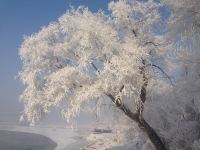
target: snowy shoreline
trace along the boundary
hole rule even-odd
[[[15,125],[3,123],[0,123],[0,130],[5,134],[10,133],[8,134],[12,136],[10,137],[14,137],[19,134],[29,135],[30,136],[30,140],[32,140],[32,137],[36,134],[39,136],[43,136],[44,138],[48,138],[54,142],[55,142],[57,146],[53,149],[57,150],[60,150],[65,148],[69,145],[77,141],[76,140],[74,137],[78,136],[77,133],[70,128],[66,128],[63,126],[56,126],[58,125],[52,126],[37,126],[33,127],[27,126]],[[21,143],[20,142],[20,141],[15,141],[15,139],[18,140],[20,140],[20,139],[14,138],[11,142],[8,138],[7,141],[9,141],[12,143],[16,143],[20,144],[26,143],[26,141],[23,141],[24,137],[22,136],[21,135]],[[0,148],[2,148],[3,143],[7,144],[4,142],[1,144],[2,141],[0,140],[0,144]],[[2,136],[4,136],[0,131],[0,139],[4,139],[3,138]]]
[[[131,143],[127,143],[127,141],[124,141],[122,133],[118,130],[111,129],[104,126],[98,126],[98,128],[88,127],[84,126],[80,127],[75,130],[69,127],[65,127],[62,125],[43,125],[31,127],[30,126],[14,125],[4,123],[0,123],[0,148],[10,145],[22,146],[21,148],[15,149],[9,148],[9,150],[40,150],[42,146],[42,150],[91,150],[95,149],[102,150],[108,149],[109,150],[136,150],[141,149],[142,145],[141,144],[140,138],[136,139]],[[42,142],[37,142],[38,138],[40,138]],[[8,137],[4,140],[5,135]],[[4,150],[8,150],[5,147]],[[141,143],[144,144],[144,141]]]
[[[16,131],[0,130],[0,149],[5,150],[54,150],[57,146],[57,145],[54,141],[47,137],[39,134]]]

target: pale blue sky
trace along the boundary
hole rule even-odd
[[[23,108],[22,109],[22,104],[19,103],[19,94],[23,91],[23,87],[19,80],[13,78],[17,75],[21,68],[21,63],[20,58],[18,54],[18,50],[23,40],[23,35],[29,35],[38,31],[42,26],[46,26],[52,21],[56,21],[58,17],[62,15],[71,6],[76,6],[83,5],[88,7],[92,12],[96,11],[100,9],[107,11],[107,4],[112,0],[0,0],[0,53],[1,51],[0,58],[0,122],[13,122],[18,120],[20,112]],[[161,10],[163,18],[165,18],[170,14],[164,9]]]
[[[33,33],[38,31],[42,26],[48,25],[48,23],[52,21],[56,21],[58,17],[62,15],[69,7],[71,5],[76,7],[80,5],[88,6],[91,11],[96,11],[100,8],[107,11],[107,3],[111,0],[0,0],[0,53],[1,51],[0,58],[0,122],[13,122],[18,120],[19,114],[22,110],[22,106],[19,102],[19,96],[23,89],[22,85],[17,78],[15,81],[13,77],[17,76],[18,72],[21,68],[21,62],[18,54],[18,50],[23,40],[23,35],[29,35]]]

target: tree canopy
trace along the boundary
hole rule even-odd
[[[114,103],[116,107],[120,109],[129,117],[143,127],[148,136],[154,144],[157,149],[165,149],[164,145],[157,134],[145,120],[153,119],[152,124],[155,128],[161,128],[165,139],[170,139],[173,135],[174,141],[172,145],[168,144],[171,149],[191,147],[192,143],[198,139],[198,135],[191,135],[190,140],[184,135],[177,131],[181,121],[187,122],[182,127],[188,130],[192,127],[198,130],[199,117],[198,116],[199,108],[194,106],[199,103],[198,91],[194,94],[186,93],[188,97],[184,96],[190,84],[196,82],[196,85],[192,89],[199,91],[199,60],[199,55],[200,8],[200,4],[199,0],[162,0],[158,2],[151,0],[146,1],[132,0],[121,0],[109,3],[110,14],[102,11],[94,13],[84,7],[74,8],[70,9],[55,22],[51,22],[48,26],[44,27],[38,32],[26,37],[21,46],[19,53],[23,63],[23,67],[19,74],[21,80],[26,87],[21,96],[24,106],[23,117],[27,119],[31,124],[35,124],[39,120],[54,107],[60,106],[62,110],[62,115],[69,121],[76,116],[94,100],[99,107],[105,101]],[[194,72],[187,76],[187,80],[182,78],[181,73],[187,73],[188,71],[185,66],[190,67],[190,72]],[[185,121],[191,118],[194,114],[192,122]],[[165,16],[165,11],[169,11],[169,16]],[[195,80],[191,83],[191,79],[195,76]],[[185,119],[179,119],[184,115]],[[151,104],[151,99],[155,99]],[[185,114],[189,115],[188,119]],[[161,118],[161,122],[157,121]],[[145,115],[145,112],[150,112]]]

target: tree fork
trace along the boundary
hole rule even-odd
[[[115,97],[111,94],[106,94],[112,101],[116,106],[118,108],[124,112],[129,118],[135,121],[142,130],[146,133],[153,144],[155,146],[156,150],[167,150],[164,144],[161,139],[153,128],[147,123],[143,117],[143,103],[145,103],[146,99],[146,89],[148,85],[148,79],[145,72],[146,64],[145,60],[143,58],[142,61],[143,66],[140,68],[141,72],[140,72],[143,77],[143,84],[141,88],[140,99],[141,100],[137,111],[138,112],[134,113],[127,107],[123,104],[120,98],[115,99]],[[120,87],[120,92],[124,87],[123,85],[121,89]]]
[[[165,146],[161,139],[156,132],[144,119],[140,109],[141,109],[141,107],[139,107],[139,110],[135,113],[134,113],[127,107],[122,102],[120,98],[118,98],[116,99],[113,95],[109,93],[105,93],[105,95],[107,95],[115,105],[118,108],[126,114],[131,120],[135,121],[142,130],[146,133],[153,144],[155,146],[156,150],[167,150],[165,147]],[[142,59],[142,64],[144,65],[140,68],[141,72],[140,73],[142,74],[143,78],[143,82],[144,82],[141,88],[140,98],[142,105],[146,100],[146,90],[148,83],[148,78],[147,78],[145,73],[146,63],[144,59]],[[122,92],[123,88],[124,90],[124,86],[123,84],[121,88],[120,86],[119,92]],[[92,65],[96,71],[98,71],[97,67],[93,64]],[[142,112],[143,112],[143,108],[142,107]]]

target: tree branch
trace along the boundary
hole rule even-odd
[[[144,65],[140,68],[141,72],[140,73],[142,74],[143,78],[143,84],[141,88],[140,98],[143,104],[146,100],[146,90],[148,83],[148,77],[147,79],[145,71],[146,65],[146,63],[144,59],[142,59],[142,64]]]
[[[119,91],[120,92],[122,92],[124,88],[124,85],[122,85]]]
[[[60,69],[64,68],[64,66],[60,64],[58,65],[60,66],[56,65],[56,67]],[[56,58],[56,62],[59,63],[59,60],[57,56]]]
[[[128,117],[137,122],[138,122],[139,118],[138,113],[135,113],[131,112],[129,108],[122,103],[121,99],[117,99],[116,101],[115,97],[110,94],[105,93],[106,97],[107,95],[115,105],[115,106],[124,112]]]
[[[99,73],[101,72],[99,70],[93,62],[90,63],[95,70]]]
[[[156,149],[157,150],[168,150],[165,147],[165,146],[160,138],[153,128],[142,118],[143,119],[139,119],[139,115],[138,113],[134,113],[125,105],[121,102],[121,98],[119,103],[119,100],[115,100],[114,96],[110,95],[112,94],[106,94],[105,92],[105,95],[107,95],[115,105],[118,108],[124,112],[125,114],[126,115],[131,119],[136,122],[141,129],[146,133],[151,141],[154,145]]]
[[[151,41],[148,41],[144,43],[144,47],[145,46],[150,44],[155,46],[156,47],[160,45]]]
[[[170,81],[171,85],[174,85],[169,75],[160,67],[154,64],[149,64],[146,66],[150,66],[154,67],[158,69],[166,76],[169,81]]]
[[[137,33],[136,33],[135,29],[132,29],[132,33],[133,33],[135,37],[137,37]]]
[[[143,84],[141,88],[140,99],[142,101],[140,101],[138,110],[139,120],[138,124],[147,134],[149,138],[154,145],[157,150],[166,150],[165,146],[158,135],[155,131],[145,120],[143,116],[144,105],[143,104],[145,103],[146,99],[146,94],[147,94],[146,92],[148,84],[148,79],[146,75],[146,63],[145,59],[142,59],[142,67],[140,68],[141,72],[140,72],[143,77]]]
[[[120,97],[119,97],[116,99],[112,94],[108,93],[103,93],[107,96],[108,96],[115,105],[118,108],[127,116],[138,124],[138,125],[148,136],[151,141],[154,145],[157,150],[166,150],[165,146],[158,135],[152,127],[145,121],[141,112],[143,112],[143,108],[140,107],[139,109],[140,110],[135,113],[134,113],[124,104],[123,103]],[[139,69],[141,69],[141,73],[143,76],[144,83],[143,84],[141,90],[141,95],[140,95],[142,107],[143,105],[143,104],[146,100],[146,88],[148,84],[148,80],[146,76],[145,71],[146,63],[144,59],[142,59],[143,66]],[[100,72],[97,67],[96,67],[94,63],[91,63],[94,69],[100,73]],[[123,85],[119,88],[119,92],[122,92],[123,88],[124,90],[124,85]]]

